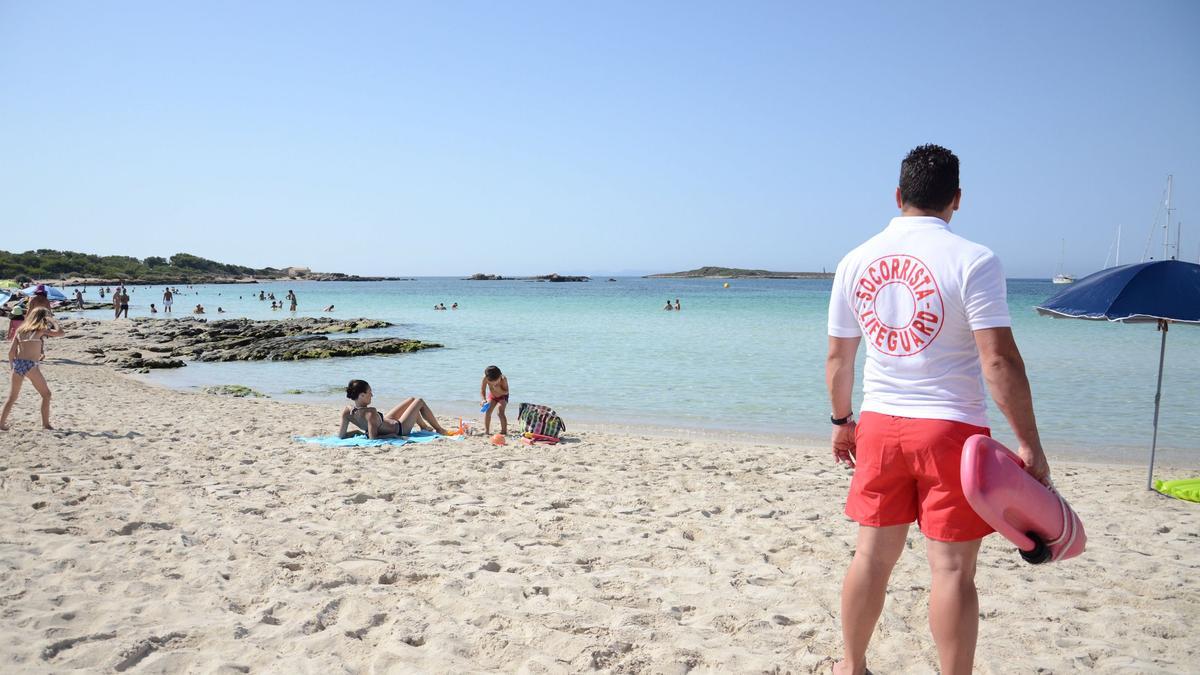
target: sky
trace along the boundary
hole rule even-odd
[[[791,271],[833,270],[843,253],[884,227],[893,214],[899,162],[910,148],[929,141],[949,147],[960,157],[963,205],[952,221],[955,231],[995,249],[1011,277],[1049,277],[1062,268],[1079,276],[1101,268],[1122,226],[1121,262],[1138,260],[1162,227],[1165,178],[1173,173],[1175,219],[1183,222],[1181,258],[1200,258],[1200,10],[1198,2],[651,2],[174,2],[0,0],[0,250],[48,248],[140,257],[186,252],[229,263],[391,276],[654,273],[711,265]]]

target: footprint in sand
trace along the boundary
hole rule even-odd
[[[304,634],[309,635],[324,631],[330,626],[336,623],[340,609],[341,599],[335,599],[327,604],[319,611],[315,617],[304,624],[301,629]]]
[[[346,631],[345,634],[348,637],[353,639],[362,640],[368,631],[383,624],[387,618],[387,614],[383,613],[378,613],[373,616],[367,626],[351,631]]]
[[[138,642],[124,650],[121,654],[118,663],[114,665],[114,670],[122,672],[135,666],[151,654],[159,650],[170,643],[185,638],[186,634],[179,632],[174,632],[161,636],[152,636]]]

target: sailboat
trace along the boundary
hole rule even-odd
[[[1076,279],[1073,275],[1063,273],[1063,259],[1065,255],[1065,239],[1063,239],[1058,268],[1058,272],[1052,279],[1053,284],[1067,284],[1074,283]]]

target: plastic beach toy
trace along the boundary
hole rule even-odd
[[[1081,520],[1057,491],[1044,485],[1025,471],[1023,461],[1014,453],[992,438],[982,435],[973,435],[964,444],[960,467],[962,485],[967,501],[980,517],[1018,548],[1023,559],[1032,564],[1064,560],[1082,554],[1086,544],[1086,536]]]
[[[463,436],[467,435],[467,429],[466,425],[460,416],[458,428],[451,430],[449,430],[446,435],[449,436]]]
[[[486,401],[482,406],[480,410],[480,412],[487,412],[490,407],[491,403],[491,401]]]
[[[490,442],[495,445],[506,445],[506,439],[504,435],[499,433],[491,436]]]

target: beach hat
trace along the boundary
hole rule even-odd
[[[22,305],[17,305],[12,308],[11,313],[11,317],[23,317],[25,310]]]
[[[44,284],[38,284],[35,289],[34,292],[35,295],[46,295],[47,291]]]

